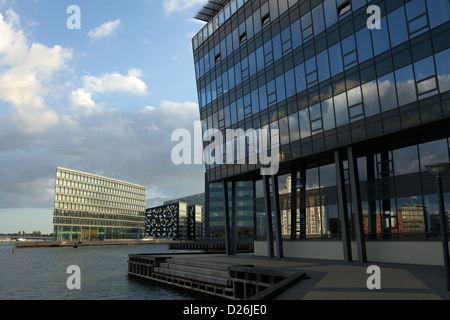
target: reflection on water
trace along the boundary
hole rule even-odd
[[[41,300],[68,300],[73,299],[88,300],[187,300],[192,298],[167,289],[139,282],[128,278],[127,273],[127,264],[128,254],[137,253],[161,253],[168,252],[167,245],[116,246],[94,247],[60,248],[15,249],[13,254],[11,243],[0,243],[0,299]],[[70,275],[65,272],[70,265],[78,265],[81,270],[81,290],[68,290],[66,282]]]

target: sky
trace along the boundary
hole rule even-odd
[[[147,186],[147,207],[158,205],[167,200],[204,192],[204,165],[174,165],[171,160],[171,151],[178,143],[171,141],[171,133],[178,128],[192,131],[199,116],[191,38],[205,25],[192,18],[206,0],[95,0],[0,0],[0,233],[11,233],[20,231],[49,233],[53,231],[52,221],[56,170],[58,166],[110,177]],[[72,5],[79,6],[79,16],[74,16],[75,12],[67,9]],[[75,23],[79,22],[79,28],[67,28]]]

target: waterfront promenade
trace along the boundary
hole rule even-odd
[[[303,271],[310,278],[302,280],[287,288],[272,300],[450,300],[450,292],[446,291],[444,267],[436,266],[407,265],[380,263],[369,263],[365,264],[353,263],[345,263],[340,261],[297,259],[285,258],[281,259],[261,257],[257,257],[251,254],[238,254],[234,256],[227,256],[223,254],[193,254],[176,256],[177,259],[186,259],[206,262],[214,264],[243,265],[252,265],[259,267],[272,269],[295,274]],[[381,290],[369,290],[366,283],[370,276],[366,269],[371,265],[376,265],[380,267],[381,273]]]

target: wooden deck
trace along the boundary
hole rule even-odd
[[[198,255],[193,255],[191,259],[188,255],[177,257],[165,255],[131,254],[128,261],[128,276],[148,281],[152,283],[184,290],[192,294],[205,295],[211,297],[229,300],[261,300],[268,299],[278,293],[291,284],[307,277],[305,273],[287,273],[268,268],[259,268],[252,265],[235,265],[223,263],[213,263],[199,260]]]

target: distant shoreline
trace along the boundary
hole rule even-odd
[[[60,242],[56,241],[14,241],[15,247],[18,248],[37,248],[60,247],[75,247],[73,248],[88,246],[101,246],[134,245],[159,245],[164,244],[179,243],[183,241],[159,240],[151,240],[147,241],[137,240],[118,240],[116,241],[64,241]]]

